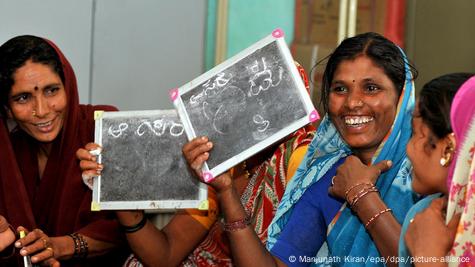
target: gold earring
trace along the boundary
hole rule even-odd
[[[455,149],[455,147],[452,141],[449,138],[449,142],[448,147],[447,147],[443,156],[440,160],[440,165],[444,167],[446,167],[451,163],[452,159]]]
[[[440,159],[440,164],[442,167],[446,167],[448,166],[450,161],[448,161],[450,160],[443,157]]]

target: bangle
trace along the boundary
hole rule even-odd
[[[354,195],[352,200],[351,201],[347,195],[346,200],[349,203],[353,202],[355,198],[359,198],[357,197],[362,195],[360,194],[362,194],[368,190],[375,189],[377,190],[375,186],[373,185],[374,186],[367,187],[363,187],[363,189],[362,189],[355,194]]]
[[[367,185],[371,187],[374,187],[374,184],[372,183],[358,183],[352,186],[348,189],[345,192],[345,199],[348,199],[348,196],[349,192],[359,186],[363,185]]]
[[[147,219],[145,215],[143,214],[141,215],[143,215],[141,220],[136,224],[131,226],[127,226],[120,224],[120,226],[123,232],[128,233],[134,233],[140,230],[146,225]]]
[[[382,210],[371,217],[367,222],[364,227],[367,229],[369,225],[375,221],[378,217],[384,213],[391,211],[391,209],[389,208],[384,209],[386,210]]]
[[[83,238],[85,237],[77,233],[69,234],[69,236],[73,239],[74,245],[74,251],[73,258],[78,259],[84,259],[87,257],[88,253],[88,244],[86,240]]]
[[[358,201],[362,198],[368,194],[372,192],[378,192],[378,189],[375,187],[371,187],[373,188],[370,188],[363,190],[350,201],[348,201],[349,204],[351,209],[353,209]]]
[[[238,230],[243,229],[251,224],[251,220],[250,216],[247,216],[243,219],[239,220],[228,223],[224,223],[223,226],[224,231],[229,232],[233,232]]]

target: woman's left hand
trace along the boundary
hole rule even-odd
[[[44,266],[49,266],[60,267],[59,262],[55,258],[55,246],[51,240],[41,229],[35,229],[29,233],[24,227],[19,226],[17,230],[18,232],[23,231],[26,233],[25,237],[21,238],[15,242],[15,247],[19,248],[22,256],[30,255],[32,263],[38,263]]]
[[[100,175],[102,170],[104,166],[97,162],[97,156],[101,153],[102,149],[98,144],[92,143],[88,143],[84,148],[77,149],[76,156],[80,162],[80,167],[82,171],[82,176],[84,184],[92,190],[93,188],[93,182],[94,178]]]
[[[374,184],[381,173],[382,173],[390,169],[392,165],[392,162],[388,160],[384,160],[370,166],[363,164],[359,158],[355,156],[351,155],[346,158],[344,163],[338,167],[336,174],[332,179],[332,184],[329,189],[329,193],[334,196],[342,199],[346,198],[345,194],[348,190],[356,185],[361,184],[368,183]]]

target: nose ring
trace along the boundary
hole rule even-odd
[[[32,114],[35,118],[36,114],[36,110],[33,110],[32,113]]]

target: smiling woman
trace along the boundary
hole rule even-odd
[[[246,219],[247,215],[239,200],[229,175],[223,174],[210,183],[216,189],[226,224],[235,226],[228,234],[235,264],[241,266],[307,266],[311,262],[342,266],[352,266],[366,258],[365,266],[381,266],[386,264],[373,259],[390,258],[396,256],[401,223],[408,209],[413,205],[415,197],[410,187],[410,164],[405,153],[405,145],[410,138],[411,126],[411,116],[414,104],[414,93],[413,78],[415,71],[410,65],[402,50],[381,35],[374,33],[364,33],[343,41],[330,56],[323,76],[322,101],[327,113],[308,149],[304,159],[287,187],[268,231],[267,250],[261,244]],[[331,259],[340,259],[335,262],[327,262]],[[396,264],[388,262],[389,267]]]
[[[54,140],[62,128],[66,111],[67,100],[64,86],[59,75],[52,70],[49,66],[41,63],[36,63],[29,60],[13,74],[13,78],[15,82],[12,87],[8,101],[9,107],[8,111],[9,117],[13,118],[23,130],[38,141],[48,143]]]
[[[362,55],[350,60],[342,61],[336,69],[331,86],[329,97],[328,112],[332,121],[340,134],[345,141],[352,149],[353,153],[359,157],[364,163],[369,164],[371,159],[384,137],[389,131],[396,114],[398,95],[394,84],[389,77],[385,75],[384,70],[378,66],[367,56]]]
[[[115,107],[83,105],[79,104],[75,75],[69,63],[58,48],[50,41],[32,36],[18,36],[8,41],[0,47],[0,109],[2,117],[0,123],[0,138],[2,146],[0,153],[0,195],[4,198],[0,202],[0,212],[13,226],[25,231],[27,235],[15,242],[15,246],[21,249],[18,256],[30,255],[33,263],[57,266],[60,261],[62,266],[119,266],[124,258],[111,251],[123,243],[117,223],[106,213],[94,213],[90,212],[91,194],[82,182],[81,173],[75,155],[76,150],[93,140],[94,130],[93,112],[98,109],[115,111]],[[11,257],[7,259],[0,259],[0,266],[21,266],[20,257]],[[8,132],[6,122],[7,118],[17,125]]]

